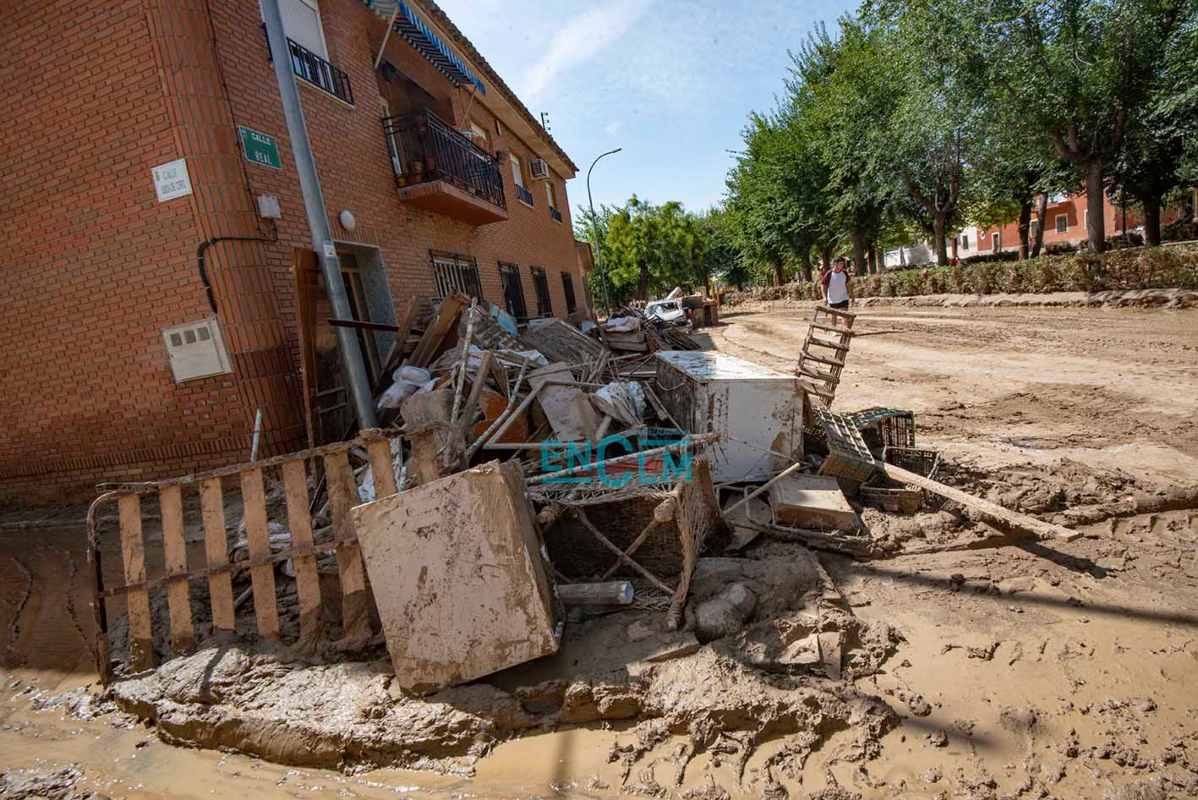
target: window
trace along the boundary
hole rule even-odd
[[[572,276],[567,272],[562,271],[561,276],[566,306],[567,314],[573,314],[576,309],[576,302],[573,285]]]
[[[1059,214],[1055,216],[1055,230],[1059,233],[1065,233],[1068,227],[1068,219],[1067,214]]]
[[[1039,230],[1039,219],[1031,219],[1029,225],[1029,237],[1035,237]]]
[[[562,222],[562,216],[557,207],[554,185],[551,179],[545,182],[548,211],[551,218],[558,222]]]
[[[960,239],[959,245],[960,249],[965,250],[969,250],[969,239],[968,234],[961,234]]]
[[[525,188],[525,184],[521,160],[519,157],[513,154],[511,157],[511,162],[513,178],[515,185],[521,188]]]
[[[995,253],[1000,250],[1001,240],[1001,232],[994,232],[991,234],[992,244],[992,249]]]
[[[537,300],[537,313],[538,317],[552,316],[552,306],[547,275],[544,269],[536,266],[529,268],[532,274]]]
[[[434,251],[430,251],[433,267],[437,299],[443,298],[456,293],[461,293],[481,300],[482,296],[480,279],[476,260],[470,256]]]
[[[1085,209],[1083,213],[1083,223],[1084,227],[1088,229],[1089,225],[1088,224],[1088,209]]]
[[[471,133],[470,137],[474,144],[485,151],[489,151],[489,141],[486,133],[483,127],[471,120],[469,127]]]
[[[367,295],[361,271],[356,257],[353,253],[338,252],[343,280],[353,320],[371,321],[367,301]],[[367,371],[372,384],[378,380],[381,372],[381,367],[378,350],[375,344],[375,337],[366,329],[356,328],[354,329],[361,350],[366,360]]]
[[[523,293],[522,282],[518,266],[512,263],[498,262],[505,305],[507,312],[518,321],[523,321],[527,319],[527,310]]]
[[[327,60],[328,57],[317,0],[277,0],[285,32],[288,37],[309,51]]]

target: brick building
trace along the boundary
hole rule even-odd
[[[256,413],[262,410],[264,452],[286,452],[306,445],[300,318],[309,300],[321,322],[330,314],[319,283],[295,258],[311,241],[258,3],[251,0],[107,0],[82,13],[68,0],[25,0],[0,10],[6,119],[0,138],[0,260],[6,287],[0,298],[0,498],[63,498],[105,480],[145,479],[246,460]],[[432,0],[279,0],[290,44],[289,58],[297,81],[330,220],[358,319],[394,324],[418,298],[465,290],[522,316],[588,314],[565,186],[576,166]],[[208,344],[222,366],[208,377],[175,381],[187,347]],[[389,334],[360,333],[374,370],[389,344]],[[327,327],[316,330],[317,348],[327,353],[332,339]]]

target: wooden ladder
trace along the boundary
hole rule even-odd
[[[819,305],[816,309],[800,354],[795,373],[804,389],[816,399],[817,404],[826,408],[831,406],[851,343],[855,314]]]

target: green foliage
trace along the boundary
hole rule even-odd
[[[684,209],[680,203],[673,201],[656,205],[640,200],[634,195],[625,206],[612,212],[609,219],[603,249],[603,261],[614,293],[621,301],[631,295],[644,300],[668,291],[677,285],[692,288],[705,285],[705,250],[707,238],[700,218]]]

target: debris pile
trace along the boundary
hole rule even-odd
[[[870,408],[846,414],[829,410],[851,345],[853,315],[820,307],[795,372],[788,374],[700,347],[676,320],[630,308],[584,330],[560,319],[534,320],[523,326],[489,305],[457,294],[442,300],[416,330],[401,330],[386,364],[390,378],[376,393],[384,429],[350,442],[225,470],[242,476],[244,518],[233,578],[251,596],[259,636],[314,641],[328,624],[318,579],[335,570],[342,603],[338,652],[386,647],[395,676],[368,693],[411,705],[369,719],[419,718],[453,687],[483,680],[510,693],[488,700],[505,717],[486,730],[509,733],[548,723],[628,718],[689,735],[704,747],[755,718],[752,708],[773,707],[780,733],[803,731],[813,747],[821,720],[774,694],[779,674],[826,707],[867,718],[872,737],[894,725],[884,706],[808,680],[838,682],[877,671],[899,635],[859,623],[811,551],[822,549],[861,558],[886,557],[893,549],[872,536],[862,513],[915,514],[935,499],[998,528],[1002,536],[1073,537],[1071,532],[940,483],[941,457],[916,443],[914,414],[900,409]],[[212,631],[231,633],[241,624],[218,619],[225,543],[219,478],[207,477],[204,523],[222,543],[208,570],[176,571],[156,583],[139,574],[137,494],[120,495],[127,586],[98,590],[100,598],[203,577],[212,591]],[[160,719],[165,683],[142,676],[126,705]],[[480,753],[473,735],[459,749],[374,742],[371,761],[387,753]],[[695,687],[739,682],[747,706],[715,711],[716,699]],[[149,648],[151,625],[130,601],[130,638]],[[285,480],[264,490],[263,470],[279,465]],[[172,656],[184,652],[173,636],[180,615],[171,601]],[[303,459],[320,457],[325,469],[305,471]],[[257,710],[267,726],[287,714]],[[164,497],[183,479],[154,486]],[[546,685],[545,664],[559,673]]]

